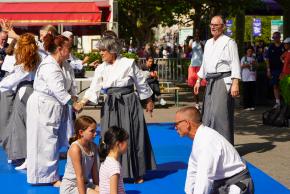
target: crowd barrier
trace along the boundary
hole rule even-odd
[[[162,58],[155,58],[154,61],[158,66],[158,76],[160,81],[169,81],[174,83],[178,83],[185,82],[185,81],[187,78],[187,70],[189,62],[190,61],[186,59],[176,58],[170,58],[166,59]],[[145,65],[146,61],[146,59],[144,58],[139,58],[138,63],[139,66],[141,67]]]

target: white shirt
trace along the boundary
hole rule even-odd
[[[252,81],[256,81],[256,71],[250,71],[250,68],[246,67],[248,68],[242,68],[242,81],[245,82]],[[244,64],[250,64],[254,62],[255,60],[255,58],[254,57],[250,57],[244,56],[243,58],[242,56],[241,63],[241,67]]]
[[[28,72],[24,70],[23,65],[15,65],[11,73],[2,79],[0,83],[0,91],[3,92],[7,91],[11,91],[15,92],[17,87],[20,82],[25,81],[30,81],[34,80],[35,72]]]
[[[43,43],[39,41],[37,41],[38,47],[38,53],[41,59],[41,61],[45,59],[49,54],[49,52],[45,51]]]
[[[232,39],[224,35],[221,35],[216,41],[212,38],[207,41],[205,45],[202,65],[197,75],[201,78],[205,78],[207,73],[209,73],[226,72],[231,71],[231,76],[229,77],[224,78],[224,80],[227,85],[227,89],[229,89],[231,83],[233,78],[240,79],[241,79],[241,70],[237,46],[236,42]]]
[[[15,55],[6,55],[2,65],[1,69],[10,73],[11,72],[12,72],[16,63],[16,60]]]
[[[54,98],[58,101],[63,105],[67,104],[67,102],[71,99],[71,95],[68,93],[69,87],[68,89],[69,84],[66,83],[66,79],[63,71],[60,66],[56,61],[51,55],[48,55],[41,63],[37,69],[33,86],[35,91],[45,94]]]
[[[186,194],[206,194],[210,193],[214,180],[218,180],[230,177],[244,170],[247,167],[238,153],[232,145],[222,136],[214,130],[205,126],[201,125],[197,130],[194,140],[190,157],[189,157],[187,174],[185,186],[185,190]]]
[[[138,66],[135,64],[134,59],[130,59],[123,57],[121,58],[117,58],[114,64],[108,64],[104,62],[100,65],[95,70],[94,76],[89,89],[85,93],[84,98],[89,100],[92,102],[97,103],[98,99],[101,89],[106,89],[112,87],[124,87],[135,84],[137,90],[141,100],[149,98],[153,93],[151,89],[147,83],[146,80]]]
[[[201,66],[203,58],[203,52],[202,47],[200,42],[195,41],[191,42],[190,40],[191,47],[192,49],[191,66],[197,66],[197,67]]]
[[[74,69],[82,70],[84,65],[85,67],[86,65],[87,64],[82,64],[82,60],[81,60],[77,58],[71,54],[70,55],[68,59],[70,66]]]

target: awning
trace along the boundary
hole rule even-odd
[[[12,21],[13,25],[16,26],[42,25],[50,24],[55,25],[59,24],[70,25],[95,25],[101,22],[107,22],[106,20],[102,21],[102,12],[100,6],[109,8],[109,5],[104,1],[100,1],[96,2],[32,2],[3,3],[0,3],[0,18],[5,18]]]

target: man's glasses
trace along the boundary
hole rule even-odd
[[[209,27],[217,27],[222,25],[224,24],[210,24]]]

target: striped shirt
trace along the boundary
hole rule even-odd
[[[100,194],[110,194],[110,179],[113,175],[118,174],[120,175],[120,177],[118,185],[118,194],[125,194],[123,179],[123,177],[121,173],[121,167],[120,163],[113,158],[111,157],[106,157],[105,161],[101,163],[101,165],[99,175],[99,181],[100,179],[99,186]]]

